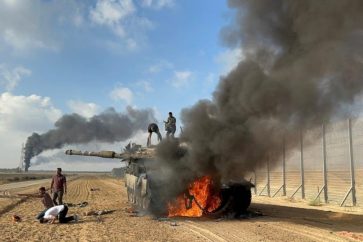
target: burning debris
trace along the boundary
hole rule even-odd
[[[67,144],[85,144],[94,140],[111,143],[119,141],[123,141],[129,138],[139,130],[144,130],[147,124],[155,120],[152,109],[138,110],[128,107],[126,113],[118,113],[112,108],[109,109],[98,115],[93,116],[89,119],[83,117],[77,114],[65,115],[60,118],[55,124],[55,128],[43,134],[33,133],[27,140],[25,147],[25,155],[24,162],[26,171],[29,170],[31,158],[46,150],[60,148]]]
[[[251,189],[254,185],[246,181],[233,183],[223,184],[216,186],[215,182],[210,176],[205,176],[198,179],[191,183],[188,190],[174,200],[168,203],[168,217],[198,217],[205,216],[212,217],[229,216],[232,218],[237,218],[241,216],[241,214],[245,213],[251,202]]]
[[[177,216],[196,217],[200,217],[204,214],[211,213],[221,206],[221,199],[220,195],[214,188],[213,180],[209,176],[205,176],[191,183],[187,191],[182,194],[175,201],[168,203],[168,216],[171,217]]]

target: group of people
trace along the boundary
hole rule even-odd
[[[176,131],[176,119],[173,115],[172,112],[169,112],[169,115],[167,121],[164,121],[166,134],[166,137],[169,138],[169,137],[174,138],[174,135]],[[148,131],[149,135],[147,141],[147,145],[148,147],[151,146],[151,137],[153,132],[157,134],[159,143],[162,139],[161,133],[160,133],[158,125],[155,123],[150,123],[148,127]]]
[[[70,216],[67,217],[68,207],[63,204],[63,195],[67,193],[67,188],[66,177],[62,173],[62,169],[57,167],[57,173],[53,176],[51,184],[50,190],[52,194],[52,199],[50,195],[46,190],[45,187],[39,187],[39,196],[43,205],[45,209],[39,213],[36,219],[38,219],[40,223],[47,223],[45,222],[54,223],[58,219],[60,223],[67,223],[71,221],[78,221],[78,215]]]

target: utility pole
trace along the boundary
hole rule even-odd
[[[24,170],[24,165],[25,151],[25,147],[23,142],[21,150],[21,154],[18,168],[20,173],[21,172]]]

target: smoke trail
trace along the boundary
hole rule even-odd
[[[141,110],[137,110],[130,107],[127,107],[126,113],[117,113],[112,107],[102,113],[91,118],[87,119],[77,114],[65,115],[60,118],[55,124],[55,128],[43,134],[33,133],[27,140],[25,147],[25,156],[24,160],[26,172],[30,166],[30,159],[45,150],[59,148],[67,144],[84,144],[94,140],[111,143],[118,141],[123,141],[129,138],[139,130],[144,130],[150,122],[155,122],[153,111],[149,109]]]
[[[338,0],[321,1],[311,0],[298,1],[284,0],[265,1],[261,0],[228,0],[229,6],[235,13],[232,23],[221,31],[222,38],[230,47],[239,47],[243,50],[245,58],[226,76],[221,78],[212,100],[201,100],[193,106],[182,111],[183,133],[181,139],[189,144],[187,153],[180,157],[174,155],[180,150],[176,144],[173,151],[166,151],[174,145],[166,144],[160,146],[158,152],[161,160],[168,169],[165,176],[173,190],[168,193],[173,195],[178,190],[185,189],[186,183],[198,176],[207,174],[214,175],[222,180],[239,179],[245,174],[266,163],[278,161],[281,155],[282,140],[285,139],[291,150],[298,144],[297,131],[316,127],[330,120],[345,105],[353,102],[355,96],[361,93],[363,85],[363,1],[357,0],[342,1]],[[186,179],[180,181],[181,176]]]

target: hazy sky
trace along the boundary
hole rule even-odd
[[[19,165],[21,145],[32,132],[45,132],[53,127],[55,121],[64,114],[75,113],[90,117],[101,112],[109,107],[114,107],[118,112],[123,112],[128,104],[137,108],[153,108],[159,123],[166,119],[168,111],[174,111],[179,122],[179,114],[182,108],[190,106],[200,99],[210,97],[221,75],[226,74],[241,58],[241,51],[237,49],[227,49],[221,43],[219,30],[230,22],[232,13],[227,7],[226,1],[192,0],[96,0],[92,1],[74,0],[34,0],[30,1],[14,0],[0,0],[0,153],[0,167],[11,168]],[[47,152],[43,155],[55,157],[52,163],[42,163],[30,169],[53,169],[59,166],[71,170],[109,170],[119,165],[118,161],[108,161],[97,159],[85,159],[64,157],[59,150]],[[124,144],[105,144],[93,143],[76,147],[86,149],[120,149]],[[139,133],[133,140],[140,142],[146,142],[147,133]]]

